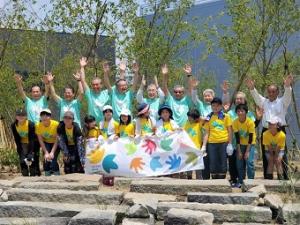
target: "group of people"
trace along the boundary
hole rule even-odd
[[[168,89],[168,81],[169,71],[167,65],[161,67],[162,81],[161,88],[155,76],[153,83],[147,84],[147,96],[143,97],[146,84],[146,78],[140,75],[138,63],[133,63],[131,70],[134,74],[132,86],[130,88],[125,78],[126,63],[121,62],[119,66],[119,76],[113,86],[110,81],[111,68],[107,62],[103,63],[103,81],[105,88],[103,88],[102,81],[99,77],[93,77],[90,88],[85,77],[85,68],[87,64],[87,59],[83,57],[80,61],[80,70],[72,76],[78,83],[78,92],[76,97],[73,86],[65,86],[63,98],[57,95],[54,86],[54,77],[50,72],[43,76],[42,80],[45,86],[45,93],[36,85],[32,86],[30,93],[31,97],[27,96],[23,88],[21,75],[16,74],[15,78],[18,90],[26,106],[16,111],[16,119],[12,126],[19,156],[22,174],[26,176],[40,175],[39,160],[40,148],[43,152],[45,176],[59,174],[58,156],[61,150],[63,155],[64,173],[79,173],[84,172],[85,151],[84,146],[90,139],[94,139],[100,136],[104,139],[132,138],[139,136],[160,135],[177,130],[182,130],[186,131],[203,156],[205,169],[201,171],[196,171],[196,179],[225,179],[229,164],[230,180],[233,186],[240,187],[246,175],[250,179],[254,179],[255,173],[254,160],[256,140],[256,128],[262,120],[262,136],[264,175],[265,179],[273,179],[273,167],[276,166],[278,179],[288,179],[287,170],[287,154],[285,144],[285,115],[291,100],[291,85],[293,78],[290,74],[284,81],[284,95],[279,98],[279,87],[273,84],[267,87],[267,98],[260,95],[255,88],[253,80],[247,79],[246,84],[258,108],[255,114],[248,109],[245,92],[238,92],[232,105],[229,99],[228,86],[226,82],[222,85],[223,93],[222,98],[216,97],[213,89],[207,89],[203,91],[203,101],[199,97],[197,91],[198,82],[192,75],[192,69],[191,65],[185,65],[183,70],[186,76],[187,88],[181,85],[175,85],[171,93]],[[59,110],[59,120],[54,120],[48,106],[49,96],[55,101]],[[88,113],[81,124],[81,102],[84,94],[88,107]],[[138,103],[137,112],[133,115],[134,100]],[[192,179],[192,173],[188,172],[186,177]]]

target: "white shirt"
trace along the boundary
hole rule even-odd
[[[267,128],[269,126],[268,125],[267,121],[271,118],[276,117],[280,120],[280,124],[284,126],[285,125],[287,124],[285,118],[289,105],[291,102],[291,98],[292,88],[290,87],[285,87],[284,95],[283,96],[272,101],[262,96],[258,93],[256,89],[250,91],[251,94],[254,99],[255,103],[261,108],[264,110],[263,116],[262,119],[262,123],[263,127]]]

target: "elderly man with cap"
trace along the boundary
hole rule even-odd
[[[36,133],[42,150],[44,154],[44,166],[45,176],[56,175],[60,175],[59,166],[57,160],[59,154],[58,145],[57,132],[57,128],[59,124],[57,121],[51,119],[51,113],[50,109],[42,109],[40,115],[41,121],[37,124],[36,125]]]
[[[254,81],[250,79],[246,79],[246,84],[249,89],[252,96],[255,102],[259,107],[263,109],[262,125],[263,127],[262,132],[262,136],[261,140],[263,144],[263,134],[268,128],[268,120],[272,119],[273,117],[277,117],[279,121],[280,126],[278,127],[285,133],[285,127],[287,124],[285,118],[289,106],[291,101],[292,88],[291,85],[293,81],[293,75],[288,75],[284,80],[284,93],[282,97],[279,97],[279,86],[272,84],[267,87],[267,98],[266,98],[259,94],[255,88]],[[283,173],[284,179],[289,179],[288,174],[288,161],[286,153],[287,149],[285,149],[285,153],[282,160],[283,164]],[[265,149],[262,143],[262,150],[264,173],[264,178],[267,178],[267,174],[268,162],[267,158],[265,156]]]
[[[39,144],[35,132],[35,126],[33,122],[27,119],[27,114],[26,110],[22,109],[18,109],[16,112],[15,122],[11,126],[11,127],[17,148],[17,152],[19,156],[21,172],[23,176],[40,176],[39,159]]]
[[[85,152],[83,146],[83,136],[80,128],[78,124],[74,120],[74,113],[71,111],[66,111],[63,117],[63,121],[59,125],[57,129],[58,137],[58,143],[60,147],[63,152],[64,170],[65,174],[76,173],[82,173],[84,172],[83,168],[84,164]]]

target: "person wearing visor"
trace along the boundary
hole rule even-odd
[[[100,126],[99,126],[102,137],[103,135],[104,140],[111,138],[114,138],[115,135],[118,127],[118,123],[113,119],[113,114],[114,114],[112,106],[108,105],[107,105],[103,107],[103,110],[104,120],[100,122]]]

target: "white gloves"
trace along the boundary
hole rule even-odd
[[[203,145],[200,150],[200,152],[204,158],[207,154],[206,151],[206,146]]]
[[[229,143],[226,148],[226,152],[228,156],[231,156],[232,155],[234,150],[232,145],[233,144]]]

